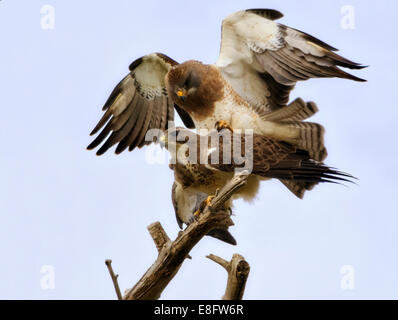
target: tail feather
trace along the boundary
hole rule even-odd
[[[297,98],[287,106],[281,108],[275,111],[269,113],[263,116],[262,119],[268,121],[287,121],[291,120],[296,121],[301,120],[305,120],[309,118],[313,115],[318,112],[318,108],[314,102],[304,102],[304,100],[300,98]]]
[[[301,98],[297,98],[293,102],[286,106],[262,116],[260,119],[259,127],[261,128],[261,133],[266,136],[272,137],[280,141],[284,141],[294,145],[301,149],[309,152],[311,159],[322,162],[327,156],[326,148],[324,145],[324,127],[316,123],[304,121],[316,113],[319,110],[314,102],[305,102]]]
[[[295,145],[299,148],[304,150],[308,152],[310,157],[315,160],[321,162],[327,157],[327,152],[326,148],[324,144],[324,135],[325,131],[323,126],[319,124],[311,122],[295,121],[284,121],[278,123],[285,127],[297,129],[297,133],[295,141],[288,141]]]
[[[348,182],[353,183],[352,179],[357,179],[349,174],[336,170],[316,161],[309,160],[305,160],[295,167],[284,166],[282,162],[281,167],[273,168],[261,175],[265,177],[273,178],[277,178],[294,194],[301,199],[303,198],[305,191],[313,189],[318,183],[335,183],[339,184],[342,182]]]

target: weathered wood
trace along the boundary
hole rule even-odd
[[[158,256],[156,260],[150,268],[145,273],[132,289],[127,290],[123,299],[128,300],[153,299],[158,299],[163,291],[176,274],[180,268],[185,259],[189,257],[189,252],[208,232],[217,227],[228,227],[233,225],[229,211],[224,209],[224,204],[232,195],[236,190],[245,184],[248,175],[245,171],[244,173],[235,174],[234,178],[221,189],[212,200],[210,206],[205,207],[202,214],[182,232],[181,231],[175,240],[171,241],[161,226],[159,222],[152,224],[148,228],[158,250]]]
[[[234,254],[230,262],[212,254],[206,257],[222,266],[228,273],[228,277],[226,289],[223,297],[221,298],[224,300],[241,300],[243,296],[247,279],[250,271],[250,267],[244,258],[244,257],[238,254]]]
[[[171,241],[170,240],[170,239],[159,222],[155,222],[148,226],[147,228],[152,238],[153,239],[158,250],[159,253],[163,247],[164,246]]]
[[[118,300],[122,300],[123,297],[122,296],[119,286],[117,278],[118,278],[118,275],[114,273],[111,263],[112,263],[112,260],[108,259],[105,262],[105,263],[107,267],[113,283]]]

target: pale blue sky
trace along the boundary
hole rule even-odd
[[[228,260],[235,252],[242,254],[252,266],[245,297],[255,299],[398,298],[397,214],[397,137],[395,131],[398,113],[395,83],[396,69],[396,37],[398,4],[394,1],[326,1],[134,1],[40,1],[2,0],[0,4],[1,71],[0,81],[2,108],[0,131],[2,146],[0,153],[0,239],[1,265],[0,298],[67,299],[113,299],[115,295],[103,260],[111,257],[123,290],[133,285],[156,258],[156,250],[145,227],[158,220],[173,239],[178,231],[170,199],[170,191],[173,175],[166,165],[150,165],[145,160],[145,149],[116,156],[111,152],[100,158],[84,149],[90,141],[88,134],[100,116],[103,103],[116,83],[126,74],[128,66],[134,59],[150,52],[163,52],[179,61],[197,59],[212,64],[218,57],[221,19],[239,9],[262,7],[278,9],[286,15],[281,22],[309,33],[340,49],[344,56],[372,67],[355,74],[370,81],[365,84],[336,79],[312,80],[298,85],[293,95],[317,102],[321,112],[313,118],[327,127],[326,140],[329,153],[327,163],[360,178],[358,186],[322,185],[306,195],[304,200],[295,199],[278,181],[264,183],[257,201],[253,205],[237,201],[232,232],[239,243],[235,248],[207,237],[196,246],[176,277],[163,293],[163,299],[219,299],[225,288],[226,272],[204,257],[212,252]],[[55,271],[55,290],[43,290],[40,285],[40,267],[51,264]],[[40,8],[47,4],[55,7],[55,30],[42,30]],[[355,270],[355,291],[342,290],[340,268],[351,264]],[[341,9],[345,5],[355,6],[355,30],[346,30],[340,27]]]

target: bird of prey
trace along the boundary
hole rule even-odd
[[[365,67],[336,54],[337,49],[306,33],[286,26],[275,21],[283,16],[280,12],[268,9],[249,9],[234,13],[223,20],[220,56],[214,65],[206,65],[196,61],[188,61],[180,64],[163,54],[157,53],[146,55],[133,62],[130,66],[130,73],[116,86],[103,108],[105,113],[91,133],[93,135],[101,131],[87,149],[93,149],[103,143],[97,152],[99,156],[117,143],[116,154],[127,149],[131,150],[149,143],[144,139],[149,129],[168,129],[168,123],[174,119],[175,108],[187,128],[212,129],[217,122],[221,128],[252,129],[256,132],[278,140],[287,142],[309,153],[310,157],[320,162],[326,158],[326,150],[323,141],[323,129],[320,125],[309,122],[301,122],[316,111],[314,103],[305,103],[301,98],[289,103],[289,95],[298,81],[314,78],[338,77],[358,81],[365,81],[338,68],[360,69]],[[269,113],[273,111],[277,111],[270,118]]]
[[[196,214],[202,211],[210,198],[207,194],[200,192],[188,187],[187,188],[175,181],[172,186],[172,201],[178,226],[182,229],[184,224],[188,225],[193,222]],[[235,239],[226,227],[216,227],[210,231],[207,235],[225,242],[232,245],[236,245],[237,243]],[[176,175],[180,170],[174,170],[174,165],[170,165]],[[232,214],[232,208],[227,208],[230,212]]]
[[[225,205],[226,210],[231,208],[233,199],[240,198],[247,200],[252,200],[258,192],[260,179],[265,180],[273,178],[277,178],[294,193],[297,197],[302,198],[306,190],[312,190],[316,184],[325,182],[334,183],[341,181],[351,181],[351,175],[338,171],[312,159],[307,151],[301,150],[295,146],[266,136],[255,134],[249,140],[248,135],[225,134],[225,129],[220,132],[213,130],[202,140],[200,136],[184,128],[178,128],[169,129],[160,139],[161,143],[171,152],[175,181],[172,190],[172,198],[178,224],[181,228],[183,223],[190,224],[194,218],[194,213],[200,209],[198,205],[203,200],[208,204],[212,197],[205,199],[207,195],[215,194],[217,189],[221,189],[233,176],[237,169],[243,166],[235,161],[234,152],[241,154],[244,149],[247,159],[251,164],[250,172],[246,185],[237,190],[229,201]],[[210,235],[231,244],[237,244],[233,238],[226,229],[214,229]],[[222,159],[226,153],[230,153],[229,162],[219,161],[212,161],[212,157],[215,153],[218,159]],[[211,135],[218,143],[212,143]],[[206,160],[203,162],[203,154]]]
[[[215,64],[206,65],[198,61],[188,61],[181,64],[161,53],[148,54],[134,61],[129,68],[131,72],[115,87],[103,108],[104,114],[91,133],[98,134],[89,146],[89,150],[98,148],[97,155],[101,155],[116,144],[116,154],[149,144],[145,136],[150,129],[169,130],[173,124],[175,109],[186,127],[211,130],[216,124],[219,129],[228,128],[232,130],[253,129],[259,142],[254,149],[258,161],[246,187],[241,190],[239,196],[249,199],[256,194],[260,180],[278,177],[297,197],[302,197],[305,190],[311,189],[316,183],[338,179],[339,173],[321,164],[327,155],[323,139],[324,129],[320,124],[304,121],[318,111],[316,105],[299,98],[289,103],[289,97],[297,82],[313,78],[329,78],[334,77],[360,81],[364,80],[348,73],[340,68],[361,69],[365,67],[336,54],[337,49],[306,33],[276,22],[283,16],[280,12],[268,9],[249,9],[234,13],[223,20],[220,55]],[[197,167],[209,173],[201,188],[184,188],[179,176],[188,173],[175,165],[176,183],[174,187],[174,203],[178,209],[179,223],[189,223],[193,210],[187,208],[204,195],[211,195],[231,173],[232,167],[224,166],[211,168],[201,166]],[[232,244],[232,239],[221,230],[215,235]]]

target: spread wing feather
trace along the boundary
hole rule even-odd
[[[302,198],[306,190],[310,190],[319,183],[327,182],[328,183],[351,182],[354,177],[348,174],[327,166],[320,162],[313,159],[309,152],[300,149],[295,146],[284,142],[280,142],[268,137],[254,134],[251,148],[249,144],[250,153],[247,156],[246,161],[252,161],[252,169],[251,173],[263,177],[280,179],[297,197]],[[220,141],[218,149],[214,152],[219,152],[219,158],[223,159],[225,150],[231,150],[229,152],[234,152],[234,147],[239,145],[237,153],[245,150],[246,138],[237,136],[233,137],[227,136],[220,134]],[[209,156],[208,166],[211,166],[213,169],[230,172],[242,167],[242,165],[233,162],[226,164],[222,163],[218,164],[212,164]],[[234,159],[233,154],[231,154],[231,159]]]
[[[337,49],[306,33],[286,26],[273,21],[282,17],[283,15],[274,10],[260,9],[250,9],[245,11],[240,11],[229,16],[222,23],[222,39],[219,59],[216,63],[224,77],[241,96],[261,115],[285,106],[289,99],[290,92],[294,87],[297,81],[302,81],[312,78],[335,77],[349,79],[357,81],[365,81],[338,68],[360,69],[365,67],[336,54]]]
[[[103,108],[104,114],[91,133],[91,135],[96,135],[102,128],[102,130],[87,148],[91,150],[103,143],[101,147],[97,150],[97,155],[101,155],[114,145],[117,144],[115,153],[120,153],[128,148],[130,151],[137,147],[141,147],[151,142],[145,140],[146,133],[151,129],[167,130],[169,121],[174,121],[174,103],[168,95],[165,85],[165,76],[172,66],[179,64],[170,58],[162,54],[156,53],[139,58],[130,65],[130,72],[115,88],[106,102]],[[185,125],[190,128],[194,127],[192,120],[187,113],[178,108],[177,110]]]

